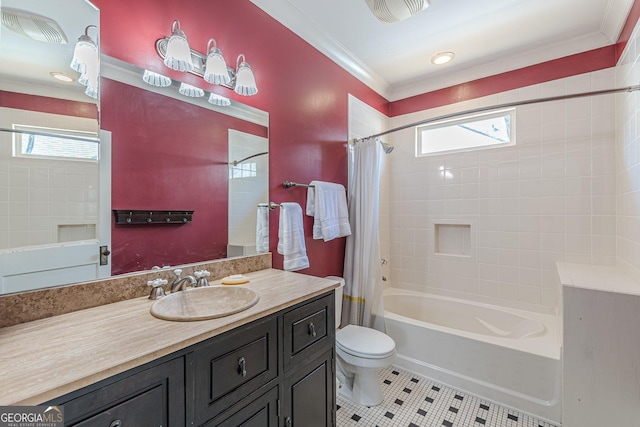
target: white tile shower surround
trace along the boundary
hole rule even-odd
[[[522,106],[517,109],[515,146],[415,158],[415,131],[411,129],[384,136],[396,148],[389,158],[389,188],[382,188],[381,206],[389,205],[389,240],[383,251],[390,253],[390,283],[395,287],[450,296],[535,311],[554,312],[558,305],[560,288],[555,271],[555,262],[561,261],[610,265],[616,263],[616,209],[615,96],[609,95]],[[392,118],[391,127],[448,113],[508,102],[609,88],[615,85],[615,70],[609,69],[531,86],[466,102]],[[435,225],[453,222],[471,224],[471,249],[468,257],[435,254]]]
[[[356,405],[338,396],[337,427],[478,427],[555,427],[554,425],[496,404],[442,385],[430,379],[393,367],[380,371],[379,375],[383,390],[384,402],[377,407],[367,407]]]
[[[616,215],[618,264],[626,268],[628,273],[640,280],[640,96],[638,92],[619,94],[616,98],[616,127],[618,131],[616,135],[616,196],[617,210]],[[638,85],[640,73],[640,26],[636,25],[616,69],[617,73],[616,80],[617,86]]]

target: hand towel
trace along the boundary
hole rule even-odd
[[[267,205],[258,205],[257,210],[256,233],[256,253],[264,253],[269,251],[269,209]]]
[[[351,235],[351,230],[349,222],[345,187],[339,184],[317,181],[310,182],[315,187],[309,187],[307,194],[307,200],[306,215],[314,217],[313,236],[314,239],[323,239],[325,242],[340,237]]]
[[[278,233],[279,240],[277,249],[278,253],[284,256],[284,270],[289,271],[295,271],[309,267],[309,261],[306,252],[306,247],[303,226],[302,209],[298,203],[286,202],[280,204],[279,230]]]

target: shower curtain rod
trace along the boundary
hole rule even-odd
[[[269,154],[269,152],[262,152],[244,158],[240,160],[237,160],[229,163],[233,165],[234,166],[236,166],[241,163],[252,158],[260,156]]]
[[[578,93],[558,96],[533,99],[500,104],[492,106],[481,107],[477,108],[443,115],[400,126],[386,131],[360,138],[354,138],[353,143],[361,142],[370,138],[374,138],[417,126],[453,118],[460,116],[479,113],[513,107],[538,103],[556,101],[577,98],[610,94],[622,92],[631,92],[640,90],[640,85],[635,85],[620,88]]]

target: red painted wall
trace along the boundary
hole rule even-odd
[[[634,0],[634,4],[632,6],[624,26],[618,39],[616,45],[616,62],[619,60],[626,46],[637,23],[640,18],[640,0]]]
[[[270,196],[274,202],[295,201],[304,206],[306,193],[302,188],[284,190],[281,185],[284,180],[307,182],[315,179],[338,182],[346,185],[347,177],[346,141],[347,135],[347,93],[352,94],[385,114],[394,116],[435,107],[542,82],[614,66],[617,57],[615,45],[475,81],[390,103],[367,87],[247,0],[191,0],[184,2],[172,0],[92,0],[101,10],[101,33],[102,51],[106,54],[204,88],[270,112]],[[256,76],[260,92],[252,97],[240,97],[230,90],[219,87],[213,88],[196,76],[169,71],[163,64],[154,49],[154,40],[169,35],[173,19],[179,19],[192,47],[204,53],[209,38],[215,38],[229,65],[234,64],[238,54],[244,53]],[[303,272],[316,275],[342,274],[344,238],[324,244],[307,237],[307,246],[311,267]],[[113,174],[114,202],[126,198],[120,192],[128,186],[121,164],[114,160]],[[122,103],[105,94],[101,114],[106,126]],[[274,267],[282,268],[282,258],[276,254],[278,211],[271,215],[271,250],[274,254]],[[175,244],[169,240],[157,239],[158,230],[148,230],[134,238],[156,243]],[[113,247],[135,240],[114,229]],[[158,173],[153,164],[138,164],[139,174],[144,176]],[[124,157],[131,155],[114,138],[114,154]],[[157,200],[167,206],[173,201],[174,195],[164,194]],[[305,217],[305,234],[311,236],[312,219]],[[120,258],[135,257],[136,248],[130,247]],[[184,231],[180,227],[172,239],[178,239]],[[175,249],[176,255],[186,249]]]
[[[112,232],[112,273],[116,274],[150,268],[154,265],[173,265],[226,257],[228,212],[226,207],[228,202],[228,128],[264,137],[268,137],[266,128],[209,110],[107,79],[102,79],[102,106],[109,106],[102,111],[102,128],[112,131],[112,156],[113,166],[112,189],[112,209],[169,210],[194,210],[193,222],[182,225],[114,225]]]
[[[0,91],[0,106],[10,108],[41,112],[46,113],[96,119],[98,115],[96,104],[40,96],[4,91]]]
[[[605,47],[511,71],[418,95],[390,103],[389,112],[391,117],[412,113],[481,97],[527,86],[612,67],[616,65],[616,45]]]
[[[174,0],[92,0],[101,11],[101,47],[103,53],[137,65],[158,71],[208,90],[213,89],[201,79],[189,74],[169,72],[155,52],[154,45],[156,39],[169,35],[172,21],[179,19],[192,47],[204,53],[209,38],[215,38],[228,63],[233,65],[238,54],[244,53],[256,76],[259,93],[252,97],[240,97],[230,90],[218,87],[213,91],[267,111],[270,115],[270,198],[274,202],[293,201],[305,206],[306,191],[299,188],[284,190],[281,183],[285,180],[308,182],[315,179],[347,184],[347,96],[349,92],[385,114],[388,102],[247,0],[192,0],[179,2]],[[133,149],[114,135],[131,132],[133,125],[121,129],[112,127],[124,102],[108,94],[110,83],[104,85],[101,113],[104,127],[114,132],[113,196],[114,208],[120,208],[132,178],[155,176],[161,179],[162,169],[152,162],[143,161],[145,152],[141,149]],[[122,269],[121,264],[131,257],[141,264],[137,251],[142,247],[162,245],[179,245],[190,228],[185,226],[172,229],[172,235],[159,237],[160,229],[125,231],[113,228],[114,269]],[[316,275],[342,274],[345,238],[325,243],[311,240],[312,219],[305,217],[306,244],[311,267],[301,272]],[[273,267],[282,268],[282,257],[276,254],[278,211],[273,212],[270,223],[270,247],[274,255]],[[173,190],[170,194],[154,192],[156,205],[181,207],[185,200]],[[211,191],[210,185],[218,178],[199,179],[201,193]],[[182,141],[173,156],[180,156],[191,142]],[[171,248],[177,254],[186,251],[184,247]],[[200,212],[197,206],[194,222]],[[134,248],[133,241],[141,241]],[[136,167],[135,173],[128,169]],[[224,157],[221,152],[214,155]]]

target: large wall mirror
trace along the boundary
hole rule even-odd
[[[0,275],[0,293],[11,293],[93,279],[110,275],[255,253],[254,233],[257,203],[268,202],[268,153],[268,143],[268,114],[234,101],[227,107],[212,106],[206,99],[187,99],[177,92],[178,81],[165,88],[152,88],[142,81],[143,70],[109,57],[101,57],[100,92],[91,94],[81,71],[70,68],[76,42],[82,35],[99,43],[99,11],[87,0],[67,0],[64,9],[52,2],[39,0],[1,0],[3,24],[0,28]],[[194,211],[192,221],[185,224],[115,224],[112,210],[171,211]],[[107,247],[107,266],[100,266],[100,261]],[[48,40],[61,32],[63,39]]]

